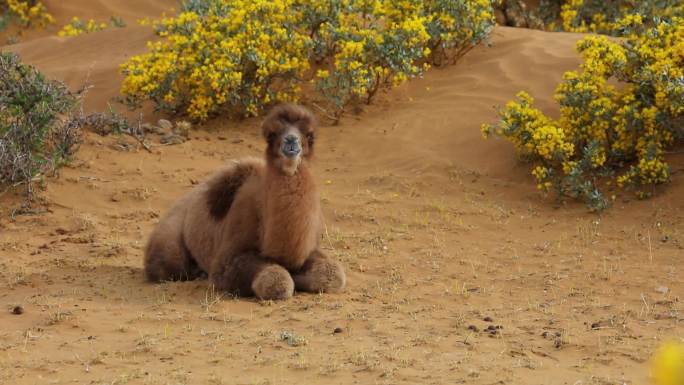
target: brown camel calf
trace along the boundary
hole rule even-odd
[[[267,145],[264,159],[244,159],[235,161],[181,198],[161,220],[152,233],[146,248],[144,261],[146,278],[151,281],[194,279],[206,274],[217,289],[243,296],[254,295],[262,299],[284,299],[292,296],[294,289],[311,292],[329,292],[342,290],[347,279],[341,265],[324,254],[319,247],[323,225],[319,196],[310,168],[315,139],[315,120],[312,114],[301,106],[287,104],[274,107],[261,126]]]

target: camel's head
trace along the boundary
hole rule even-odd
[[[301,106],[290,104],[282,104],[275,107],[268,115],[262,125],[263,135],[267,142],[266,156],[269,163],[287,175],[295,175],[302,163],[308,161],[313,155],[315,135],[314,131],[316,123],[315,118],[311,112]]]

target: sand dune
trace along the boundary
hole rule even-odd
[[[681,298],[684,293],[681,260],[684,250],[684,155],[672,154],[673,182],[648,201],[635,201],[621,193],[613,208],[602,215],[591,215],[578,203],[554,209],[553,199],[543,199],[536,193],[527,165],[518,163],[509,143],[481,139],[479,125],[496,119],[494,107],[508,101],[521,89],[529,91],[547,113],[555,113],[552,94],[564,71],[577,66],[576,35],[497,27],[489,45],[475,48],[455,66],[431,70],[423,77],[382,96],[358,116],[348,115],[339,126],[322,126],[317,167],[327,222],[325,250],[342,261],[350,273],[347,293],[320,296],[300,295],[285,303],[263,304],[248,300],[216,300],[205,281],[148,285],[141,280],[141,247],[159,215],[178,196],[230,158],[262,153],[257,119],[240,122],[217,119],[194,129],[189,142],[174,146],[155,145],[152,153],[137,149],[130,139],[87,134],[77,160],[47,186],[48,214],[7,219],[7,212],[18,199],[8,194],[0,198],[0,301],[4,306],[23,305],[24,315],[0,314],[0,384],[85,383],[365,384],[369,383],[474,384],[628,384],[647,383],[649,355],[663,338],[683,336]],[[87,109],[100,110],[117,94],[121,78],[116,67],[128,57],[144,51],[152,31],[136,25],[133,19],[157,15],[176,1],[122,1],[48,1],[59,21],[75,16],[102,18],[120,14],[129,27],[65,39],[39,34],[7,49],[20,53],[26,61],[77,89],[87,77],[94,87],[87,99]],[[279,338],[286,329],[306,338],[307,344],[293,348]]]
[[[389,111],[374,112],[363,116],[363,125],[369,127],[360,135],[378,133],[375,137],[366,142],[374,143],[363,153],[357,155],[359,159],[367,160],[381,168],[391,167],[397,160],[396,147],[403,149],[402,160],[412,158],[425,167],[458,164],[470,169],[499,176],[507,175],[510,171],[512,153],[509,144],[483,143],[478,126],[483,122],[492,122],[495,117],[495,106],[503,106],[518,90],[525,89],[541,97],[541,107],[549,111],[553,109],[550,97],[564,71],[575,67],[578,60],[573,48],[577,37],[569,34],[556,34],[502,27],[498,27],[492,36],[492,48],[480,47],[464,58],[458,66],[431,71],[423,81],[414,82],[390,96]],[[380,134],[388,125],[390,129],[386,136],[388,140],[382,140]],[[482,162],[483,153],[487,153],[486,162]]]
[[[145,1],[133,6],[131,1],[120,0],[118,1],[90,1],[85,5],[77,1],[45,1],[46,5],[55,18],[55,24],[42,31],[36,31],[32,37],[30,33],[24,42],[11,46],[11,50],[22,56],[23,60],[36,66],[50,76],[63,81],[73,89],[79,89],[87,83],[95,88],[86,99],[84,105],[88,111],[100,111],[106,108],[111,98],[119,95],[119,89],[123,77],[119,74],[118,66],[132,56],[146,51],[146,42],[154,39],[154,35],[150,28],[140,26],[137,21],[146,18],[158,18],[164,11],[168,11],[178,4],[174,0],[159,1]],[[76,37],[64,38],[57,37],[57,31],[73,17],[78,17],[84,20],[92,19],[107,22],[111,16],[121,17],[127,24],[126,29],[112,28],[93,34],[87,34]]]

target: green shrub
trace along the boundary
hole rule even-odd
[[[48,79],[33,67],[21,63],[18,57],[11,53],[0,53],[0,186],[6,188],[22,184],[26,185],[27,196],[30,200],[33,195],[33,183],[35,178],[49,174],[68,161],[75,150],[80,138],[79,126],[68,117],[77,105],[78,99],[68,91],[64,84]]]

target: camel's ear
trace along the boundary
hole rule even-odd
[[[262,133],[263,137],[269,145],[273,144],[277,138],[277,131],[279,123],[277,117],[269,114],[262,124]]]
[[[299,107],[301,108],[301,115],[300,120],[305,127],[303,127],[306,132],[307,139],[310,135],[312,139],[315,139],[315,131],[317,130],[319,122],[316,116],[309,110],[303,107]]]

